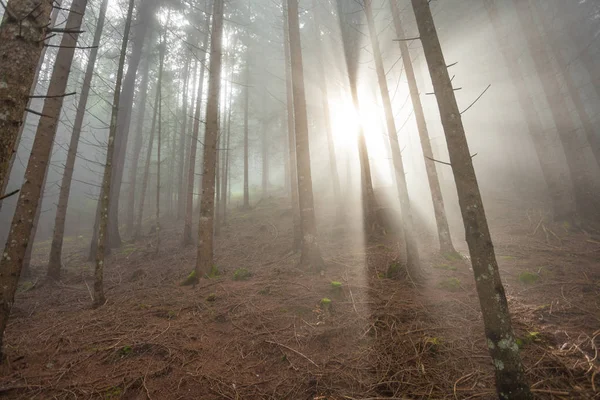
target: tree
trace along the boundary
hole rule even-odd
[[[159,252],[160,246],[160,204],[161,182],[161,166],[162,160],[161,161],[162,118],[162,91],[164,63],[167,43],[167,26],[164,27],[164,35],[161,40],[159,52],[159,71],[157,83],[156,105],[158,122],[157,139],[157,175],[156,198],[156,252]],[[170,13],[167,19],[167,25],[170,18]]]
[[[127,52],[127,48],[131,26],[135,0],[129,0],[128,11],[124,30],[113,100],[106,160],[100,198],[101,212],[99,227],[94,278],[94,286],[93,305],[96,307],[102,306],[106,301],[103,285],[103,278],[105,259],[105,248],[107,244],[108,223],[109,215],[109,205],[111,193],[111,180],[115,150],[115,142],[117,130],[121,90],[125,60]]]
[[[215,183],[217,163],[217,146],[219,135],[219,102],[221,73],[223,24],[224,10],[223,0],[214,0],[213,11],[213,19],[211,31],[211,42],[208,96],[206,110],[206,127],[204,141],[204,150],[200,210],[200,217],[198,233],[198,247],[195,271],[197,277],[208,274],[213,267],[213,254],[215,202]]]
[[[243,194],[243,209],[250,209],[249,194],[249,158],[248,160],[249,152],[249,109],[250,77],[250,60],[247,60],[246,64],[245,75],[244,102],[244,171]]]
[[[9,165],[22,125],[31,90],[43,50],[53,2],[49,0],[37,0],[24,2],[17,0],[9,0],[5,7],[5,12],[0,29],[0,100],[0,148],[0,197],[4,195],[5,183],[8,179]]]
[[[25,255],[32,231],[34,227],[34,219],[39,207],[44,183],[64,97],[70,70],[82,20],[87,4],[87,0],[75,0],[72,4],[65,27],[65,32],[62,38],[44,104],[25,175],[25,179],[22,187],[4,253],[0,265],[0,348],[1,350],[3,336],[14,300],[15,294]],[[40,22],[34,19],[34,25]],[[42,8],[46,4],[40,3]]]
[[[421,280],[422,273],[421,273],[419,253],[415,237],[411,207],[402,156],[389,91],[374,20],[371,5],[373,0],[364,0],[364,5],[371,42],[378,80],[387,126],[387,134],[389,141],[394,169],[397,191],[401,206],[402,220],[404,239],[406,245],[407,267],[411,279],[416,280]]]
[[[446,254],[455,254],[456,252],[453,245],[448,222],[444,206],[444,202],[437,172],[434,160],[434,157],[424,113],[408,46],[406,40],[399,40],[398,42],[409,88],[409,93],[411,98],[419,135],[421,146],[423,153],[426,170],[434,211],[437,228],[440,252]],[[404,32],[401,21],[400,14],[396,0],[389,0],[396,34],[399,39],[404,39]]]
[[[190,75],[191,70],[190,66],[191,62],[191,56],[188,55],[185,62],[183,74],[182,108],[181,127],[179,146],[179,151],[178,155],[179,159],[178,168],[178,201],[177,218],[178,220],[183,218],[185,214],[185,152],[185,146],[187,130],[187,125],[189,108],[188,103],[188,94]]]
[[[287,9],[290,49],[291,63],[291,71],[293,87],[293,98],[295,127],[297,174],[301,227],[302,231],[301,254],[301,264],[319,270],[323,268],[324,264],[319,247],[313,200],[312,175],[310,161],[310,151],[308,129],[308,119],[306,105],[306,99],[304,83],[304,76],[297,0],[287,0]]]
[[[91,51],[89,57],[78,105],[70,141],[61,184],[60,191],[55,220],[54,230],[47,273],[50,278],[57,279],[60,277],[62,257],[62,250],[68,204],[73,174],[77,153],[78,146],[92,81],[97,56],[105,20],[106,12],[108,4],[108,0],[103,0],[100,6],[96,28]]]
[[[428,0],[411,0],[426,60],[431,77],[446,138],[451,165],[456,185],[463,221],[484,322],[488,348],[495,368],[497,392],[501,399],[532,399],[519,354],[519,350],[513,331],[506,297],[499,273],[497,261],[475,172],[460,113],[431,12]]]

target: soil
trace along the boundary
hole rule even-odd
[[[325,222],[319,234],[327,268],[323,271],[308,271],[298,266],[299,255],[291,252],[291,214],[282,199],[267,199],[252,210],[233,210],[217,241],[216,265],[221,275],[202,279],[195,287],[181,285],[195,264],[195,247],[181,248],[181,223],[163,222],[160,252],[156,252],[154,234],[125,245],[111,256],[104,279],[108,303],[96,310],[91,307],[93,265],[85,261],[85,241],[81,238],[68,238],[63,278],[54,284],[43,280],[49,241],[36,245],[33,275],[22,282],[5,338],[7,362],[0,366],[0,396],[7,398],[210,399],[484,399],[495,399],[493,370],[484,339],[482,318],[467,255],[461,258],[437,254],[434,246],[422,246],[421,250],[427,281],[417,288],[405,274],[396,239],[392,234],[362,246],[355,231]],[[600,344],[600,240],[593,235],[550,224],[535,210],[503,211],[501,203],[491,207],[500,218],[489,218],[515,330],[520,339],[527,376],[537,399],[600,399],[600,363],[597,352]],[[399,268],[401,278],[392,279],[385,277],[391,263]]]

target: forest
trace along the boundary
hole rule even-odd
[[[0,397],[10,399],[294,399],[303,400],[466,399],[600,399],[600,1],[591,0],[0,0],[0,268]]]

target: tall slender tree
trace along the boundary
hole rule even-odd
[[[89,95],[101,38],[104,26],[108,0],[103,0],[100,6],[94,37],[90,53],[75,117],[61,184],[59,198],[57,206],[54,229],[47,272],[48,276],[54,279],[59,279],[61,271],[63,239],[64,237],[68,203],[79,142]]]
[[[204,153],[203,162],[199,228],[198,233],[198,247],[195,271],[197,277],[209,273],[213,266],[214,217],[215,211],[214,205],[215,199],[215,182],[217,163],[217,146],[219,135],[219,102],[221,74],[222,48],[224,8],[223,0],[214,0],[213,11],[213,19],[211,31],[211,42],[208,97],[206,111],[206,127],[204,141]]]
[[[250,208],[249,191],[249,121],[249,105],[250,83],[250,60],[246,60],[244,96],[244,171],[243,194],[243,208],[246,209]]]
[[[433,19],[428,0],[411,0],[425,56],[430,73],[446,138],[451,165],[456,185],[463,221],[484,322],[488,348],[495,368],[497,392],[500,399],[533,399],[526,380],[511,322],[507,301],[499,273],[497,261],[475,172],[460,113]]]
[[[26,169],[24,182],[22,186],[7,242],[0,264],[0,348],[1,350],[3,337],[14,300],[15,294],[25,255],[34,225],[34,220],[41,200],[43,187],[64,98],[73,57],[78,38],[83,17],[87,4],[87,0],[73,0],[65,26],[65,33],[62,38],[42,111],[38,127],[32,148],[30,158]],[[33,30],[37,33],[39,21],[35,19],[26,25],[33,24]],[[38,3],[38,7],[44,7],[46,3]],[[19,75],[13,75],[12,79],[17,79]],[[14,68],[10,65],[7,72]],[[14,111],[15,104],[9,110]],[[11,150],[14,143],[10,142]],[[32,31],[28,35],[35,35]],[[36,62],[32,62],[35,69]],[[13,49],[19,52],[18,47]],[[14,17],[8,16],[9,20]],[[34,13],[36,9],[30,11]]]
[[[109,201],[111,194],[111,179],[115,149],[115,142],[117,129],[121,90],[123,78],[125,61],[127,53],[127,48],[131,26],[135,0],[129,0],[128,11],[125,24],[115,85],[110,124],[107,153],[100,199],[101,205],[101,214],[99,227],[94,278],[93,306],[97,307],[102,306],[106,301],[104,290],[103,281],[105,258],[105,247],[107,244],[108,222],[109,216]]]
[[[300,219],[302,231],[301,254],[301,264],[316,270],[322,269],[324,265],[319,246],[315,215],[313,195],[309,140],[303,65],[298,8],[298,0],[287,0],[287,8],[291,63],[291,71],[293,87],[293,95],[297,165],[297,178],[299,193]]]

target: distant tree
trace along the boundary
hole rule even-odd
[[[34,226],[35,216],[39,207],[50,158],[69,75],[84,13],[87,5],[87,0],[74,0],[69,13],[48,89],[26,171],[24,182],[22,186],[7,242],[0,264],[0,350],[2,346],[2,339],[14,300],[15,294],[25,255]],[[41,22],[35,19],[29,22],[34,26],[33,30],[37,32],[37,24]],[[14,83],[20,82],[17,75],[13,75]],[[30,49],[23,49],[30,51],[32,56],[40,53],[34,52]],[[7,66],[8,71],[12,70],[14,66]],[[45,2],[37,5],[44,8]],[[27,32],[32,38],[35,33]],[[35,70],[36,59],[32,63]],[[36,13],[35,9],[29,11]],[[18,47],[13,49],[18,52]],[[27,60],[23,62],[32,62]]]
[[[488,348],[495,368],[497,392],[500,399],[509,399],[528,400],[533,398],[525,377],[525,372],[520,358],[518,346],[513,331],[506,297],[499,273],[494,249],[475,172],[460,113],[433,19],[428,0],[411,0],[415,14],[418,28],[433,86],[446,138],[451,165],[456,185],[463,221],[484,322]]]
[[[115,142],[117,129],[121,90],[124,72],[124,68],[131,26],[135,0],[129,0],[128,11],[124,29],[113,99],[106,162],[102,184],[102,188],[100,198],[101,208],[100,206],[101,213],[99,227],[94,278],[94,288],[93,303],[95,307],[102,306],[106,301],[103,284],[103,279],[105,260],[105,247],[107,244],[108,222],[109,216],[109,201],[111,194],[111,187],[112,183],[111,179],[115,152]]]
[[[314,206],[308,127],[308,118],[307,114],[303,64],[298,9],[298,0],[287,0],[287,7],[291,64],[291,71],[293,86],[293,95],[297,165],[297,177],[299,197],[300,217],[302,231],[301,254],[301,264],[316,270],[321,270],[324,266],[319,246]]]
[[[217,162],[217,146],[219,134],[219,102],[221,77],[222,47],[224,7],[223,0],[214,0],[213,11],[213,19],[211,31],[211,42],[208,96],[206,110],[206,127],[204,141],[204,153],[203,162],[199,228],[198,233],[198,247],[195,272],[197,277],[208,274],[213,267],[214,220],[215,212],[214,204],[215,200],[215,185]]]
[[[6,5],[3,19],[0,28],[0,100],[0,145],[0,197],[4,195],[4,191],[8,180],[9,164],[23,123],[25,110],[27,106],[36,74],[45,45],[45,39],[53,3],[53,0],[35,0],[26,2],[19,0],[9,0]]]

